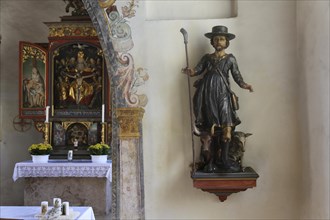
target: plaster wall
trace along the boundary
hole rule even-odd
[[[238,17],[226,19],[182,20],[162,20],[146,21],[146,5],[141,1],[135,17],[129,20],[135,46],[131,51],[135,61],[135,67],[146,67],[151,78],[142,89],[150,99],[143,120],[145,211],[147,219],[268,219],[329,218],[328,208],[329,182],[329,155],[328,150],[329,128],[325,121],[329,119],[328,91],[330,85],[321,79],[328,79],[329,66],[323,65],[325,58],[322,63],[322,71],[316,75],[316,80],[308,81],[312,76],[307,68],[317,68],[312,62],[299,71],[296,50],[305,44],[303,40],[297,47],[297,40],[302,35],[308,37],[308,29],[299,29],[307,20],[311,20],[309,26],[319,22],[329,26],[329,21],[317,14],[319,10],[325,10],[322,4],[326,1],[309,5],[308,1],[297,5],[295,1],[238,1]],[[243,123],[237,129],[254,134],[248,138],[244,164],[253,167],[260,175],[256,188],[232,195],[224,203],[220,203],[216,196],[203,192],[192,187],[189,165],[192,161],[189,108],[189,97],[186,77],[179,72],[185,65],[185,59],[183,39],[179,31],[182,26],[189,32],[189,57],[191,66],[195,65],[203,54],[213,52],[209,42],[203,35],[211,30],[213,25],[225,24],[238,37],[232,41],[228,51],[235,55],[245,80],[254,86],[255,92],[250,93],[235,86],[233,88],[240,98],[241,109],[238,113]],[[64,14],[64,4],[61,0],[55,1],[23,0],[17,1],[1,0],[1,85],[1,144],[0,148],[1,196],[0,205],[23,205],[23,185],[21,180],[13,183],[11,177],[15,162],[29,159],[27,148],[30,144],[42,141],[41,134],[32,129],[24,133],[17,132],[12,125],[12,120],[18,113],[18,41],[47,42],[47,28],[42,21],[59,21],[58,17]],[[316,61],[320,59],[319,52],[329,60],[329,55],[321,45],[317,44],[314,52]],[[314,95],[321,95],[323,111],[312,108]],[[313,43],[307,42],[306,54],[301,57],[307,61],[307,51],[315,47]],[[303,17],[308,7],[315,9],[308,19]],[[321,178],[321,185],[316,184],[314,178]],[[326,40],[327,35],[323,33],[319,40]],[[308,120],[302,124],[303,118],[308,116]],[[316,118],[315,114],[321,115],[322,119]],[[197,151],[199,141],[195,139]],[[330,11],[323,11],[328,17]],[[312,147],[316,141],[319,147]],[[126,4],[122,0],[117,4]]]
[[[42,135],[33,128],[33,123],[31,129],[25,132],[20,132],[14,129],[13,124],[14,118],[19,114],[18,110],[19,106],[18,102],[19,96],[18,90],[19,86],[19,77],[18,73],[19,69],[19,56],[18,52],[19,46],[19,41],[40,42],[40,43],[47,42],[48,30],[47,26],[42,23],[45,21],[60,21],[59,16],[64,14],[64,10],[65,4],[61,1],[50,1],[28,0],[19,1],[5,0],[0,0],[0,33],[2,38],[1,43],[1,70],[0,74],[1,92],[1,118],[0,123],[1,129],[0,152],[0,172],[1,176],[0,185],[0,205],[24,205],[24,199],[23,179],[13,182],[12,177],[13,170],[16,162],[32,159],[26,149],[33,143],[38,143],[43,142]]]
[[[146,21],[145,26],[146,34],[135,32],[135,36],[145,36],[144,55],[148,70],[151,76],[146,88],[149,99],[144,119],[144,149],[146,218],[151,219],[293,219],[298,218],[300,205],[299,201],[300,165],[298,122],[298,90],[296,54],[296,1],[238,1],[238,17],[226,19],[157,21]],[[183,39],[179,31],[182,26],[189,32],[188,48],[191,66],[195,66],[203,54],[214,52],[204,34],[211,31],[212,26],[221,24],[226,25],[230,31],[237,35],[227,50],[236,56],[241,71],[246,81],[254,86],[254,93],[239,89],[236,85],[232,88],[239,94],[241,108],[238,112],[242,123],[237,129],[254,134],[248,138],[244,164],[253,167],[260,175],[255,188],[228,197],[227,201],[221,204],[215,195],[193,188],[189,165],[192,161],[188,90],[186,76],[180,73],[181,68],[186,66]],[[195,138],[196,150],[199,145],[199,140]]]
[[[315,2],[305,1],[299,1],[297,4],[297,25],[299,80],[300,104],[299,102],[300,116],[301,145],[300,147],[302,154],[302,171],[301,180],[302,186],[301,190],[302,194],[302,212],[301,218],[306,219],[330,219],[329,210],[329,93],[329,53],[330,49],[329,44],[329,11],[330,1],[324,1]]]

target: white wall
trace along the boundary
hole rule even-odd
[[[65,14],[65,4],[61,1],[50,1],[28,0],[17,1],[7,0],[1,0],[0,15],[0,33],[2,37],[1,44],[1,70],[0,74],[1,80],[1,90],[0,94],[1,98],[1,118],[0,123],[2,136],[0,142],[0,172],[1,176],[0,185],[0,205],[23,205],[23,180],[20,179],[14,183],[12,177],[14,166],[16,162],[32,159],[31,158],[26,148],[33,143],[38,143],[43,141],[42,134],[36,131],[33,127],[26,132],[19,132],[14,129],[13,124],[13,119],[18,115],[19,79],[19,66],[18,57],[19,41],[42,42],[48,42],[48,28],[42,22],[51,21],[60,21],[59,16]]]
[[[298,16],[295,1],[238,1],[238,17],[229,19],[154,21],[145,21],[145,3],[141,0],[135,18],[129,20],[135,46],[131,52],[134,56],[135,66],[147,68],[150,78],[142,90],[147,94],[149,101],[143,121],[144,138],[145,193],[146,219],[271,219],[326,218],[330,216],[328,212],[329,178],[328,153],[329,128],[324,121],[329,119],[329,101],[327,96],[321,94],[329,94],[329,66],[326,61],[329,57],[321,43],[328,37],[325,30],[330,19],[323,19],[323,14],[329,16],[329,11],[322,5],[325,1],[315,5],[308,2],[298,4]],[[193,188],[189,166],[192,161],[188,92],[186,77],[180,73],[180,69],[185,66],[184,46],[180,28],[184,27],[189,32],[189,46],[190,64],[195,65],[204,53],[212,52],[209,42],[203,35],[211,30],[213,25],[225,24],[237,37],[228,48],[236,57],[245,80],[254,86],[255,92],[251,93],[233,87],[240,97],[241,109],[238,113],[243,123],[237,129],[254,134],[248,138],[244,164],[253,167],[260,176],[257,182],[257,187],[228,197],[226,202],[220,203],[216,196]],[[18,113],[18,41],[47,42],[47,29],[42,21],[59,21],[58,17],[64,15],[63,1],[19,0],[21,1],[1,0],[1,33],[2,37],[1,50],[1,128],[2,132],[0,161],[1,165],[1,205],[23,205],[23,194],[22,181],[13,183],[11,177],[14,165],[18,161],[29,159],[27,148],[29,144],[41,141],[41,134],[32,130],[22,134],[12,128],[12,120]],[[315,62],[320,60],[325,64],[315,65],[307,59],[308,51],[313,51]],[[315,28],[313,32],[319,41],[307,42],[311,27]],[[303,53],[300,61],[296,63],[297,39],[301,39],[298,47]],[[306,61],[304,69],[297,69],[302,60]],[[313,107],[320,104],[324,112]],[[302,29],[303,24],[308,24],[307,29]],[[321,29],[314,24],[322,23]],[[122,0],[117,4],[126,4]]]
[[[146,217],[150,219],[170,218],[207,219],[294,219],[298,217],[300,205],[298,201],[300,174],[298,120],[297,116],[298,102],[296,52],[296,3],[292,1],[238,1],[238,17],[230,19],[155,21],[146,21],[145,26],[146,34],[135,32],[135,36],[144,36],[146,43],[140,46],[145,52],[145,62],[151,77],[146,87],[149,100],[144,119],[144,148],[146,207]],[[236,55],[242,74],[246,81],[254,86],[255,92],[251,94],[236,87],[233,89],[239,93],[242,109],[238,112],[243,123],[237,129],[254,134],[247,140],[247,150],[244,163],[254,168],[260,175],[255,188],[229,196],[226,202],[220,203],[216,196],[193,188],[189,166],[192,161],[188,96],[186,77],[179,72],[185,64],[184,46],[180,28],[184,27],[189,33],[189,52],[191,65],[195,65],[203,54],[212,51],[209,40],[202,35],[211,30],[212,26],[221,24],[228,26],[230,32],[237,34],[227,51]]]
[[[145,1],[146,11],[146,20],[162,20],[191,19],[213,19],[235,17],[237,14],[235,6],[236,0],[223,0],[219,1],[209,0],[196,1],[192,0],[178,1],[168,1],[151,0]],[[186,10],[181,10],[184,8]]]
[[[329,49],[329,9],[330,1],[319,1],[315,2],[307,1],[299,1],[297,4],[297,35],[298,42],[299,88],[300,128],[301,132],[302,170],[301,180],[302,184],[301,194],[302,202],[302,213],[301,217],[305,219],[329,219],[329,119]]]

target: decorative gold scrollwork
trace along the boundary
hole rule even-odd
[[[35,121],[34,123],[35,129],[39,132],[44,133],[45,131],[45,123],[42,121]]]
[[[22,59],[23,61],[24,62],[30,58],[40,60],[44,63],[46,62],[46,53],[43,51],[37,48],[36,48],[29,46],[25,45],[24,44],[22,52],[23,51]]]
[[[49,37],[65,37],[70,36],[70,37],[74,36],[87,37],[96,37],[97,35],[96,29],[94,28],[92,24],[55,24],[45,23],[48,25],[49,29]]]
[[[101,8],[108,8],[112,6],[115,2],[117,0],[98,0],[98,2]]]
[[[67,129],[70,125],[78,123],[83,125],[88,129],[90,129],[91,125],[92,127],[93,122],[82,122],[78,121],[80,122],[72,121],[64,121],[66,122],[62,122],[62,126],[66,131]]]

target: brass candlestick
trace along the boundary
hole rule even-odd
[[[44,142],[45,144],[49,144],[49,129],[50,123],[49,122],[45,122],[44,125],[44,140],[45,138]]]
[[[101,134],[101,143],[104,144],[105,144],[105,129],[106,123],[105,122],[101,122],[102,127]]]

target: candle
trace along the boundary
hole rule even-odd
[[[47,213],[48,207],[48,201],[42,201],[41,204],[41,214],[44,215]]]
[[[49,123],[49,110],[50,106],[46,106],[46,110],[45,115],[46,113],[46,118],[45,123]]]
[[[105,121],[105,106],[106,105],[102,104],[102,123],[106,122]]]
[[[63,202],[62,205],[62,215],[69,216],[70,212],[69,214],[69,202]]]

